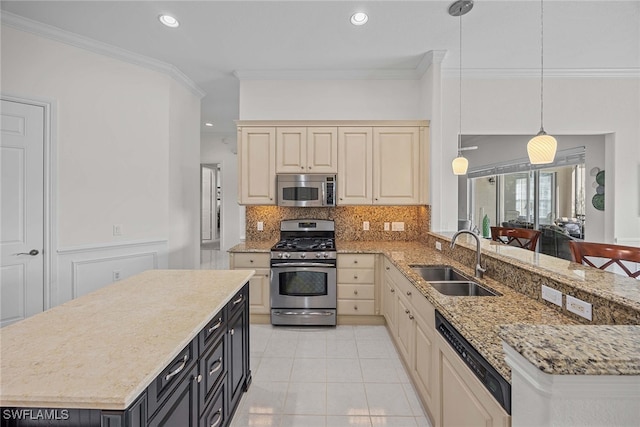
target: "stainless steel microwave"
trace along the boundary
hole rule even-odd
[[[278,174],[276,179],[277,185],[277,206],[298,207],[327,207],[336,205],[336,175],[312,174]]]

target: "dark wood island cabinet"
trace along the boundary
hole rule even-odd
[[[125,409],[105,408],[103,403],[96,401],[96,407],[92,409],[90,401],[74,408],[73,401],[68,400],[66,405],[56,404],[51,406],[41,405],[5,405],[11,398],[2,388],[1,427],[52,426],[77,427],[217,427],[228,426],[243,394],[251,383],[251,373],[249,365],[249,291],[247,282],[251,275],[244,271],[243,285],[234,287],[234,293],[214,315],[209,314],[206,323],[177,354],[144,388]],[[132,343],[120,350],[127,353],[130,346],[137,347],[139,343]],[[10,366],[3,364],[3,374]],[[134,350],[131,357],[140,357]],[[120,382],[127,382],[124,375]],[[116,370],[112,375],[120,375]],[[158,331],[163,330],[160,324]],[[144,355],[151,358],[155,355]]]

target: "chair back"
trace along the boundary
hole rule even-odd
[[[491,229],[492,240],[503,243],[507,245],[519,247],[533,251],[535,251],[538,240],[541,234],[541,231],[537,230],[521,228],[501,227],[492,226]]]
[[[640,278],[640,248],[636,247],[602,243],[597,243],[576,241],[569,242],[572,255],[573,261],[579,263],[604,270],[611,266],[616,265],[624,271],[629,277],[636,278]],[[599,266],[594,263],[599,258],[603,264]],[[632,263],[636,263],[635,267],[630,266],[629,263],[623,263],[623,260]]]

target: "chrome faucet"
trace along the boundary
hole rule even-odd
[[[482,278],[484,273],[486,272],[486,269],[481,266],[481,256],[480,243],[480,239],[478,235],[469,230],[459,230],[453,235],[450,246],[451,250],[455,247],[455,242],[457,238],[460,234],[468,234],[472,236],[476,239],[476,244],[477,260],[475,268],[475,278]]]

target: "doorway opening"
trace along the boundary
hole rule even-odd
[[[219,162],[212,164],[201,164],[201,248],[205,249],[220,250],[221,213],[222,208],[221,203],[221,174]]]

